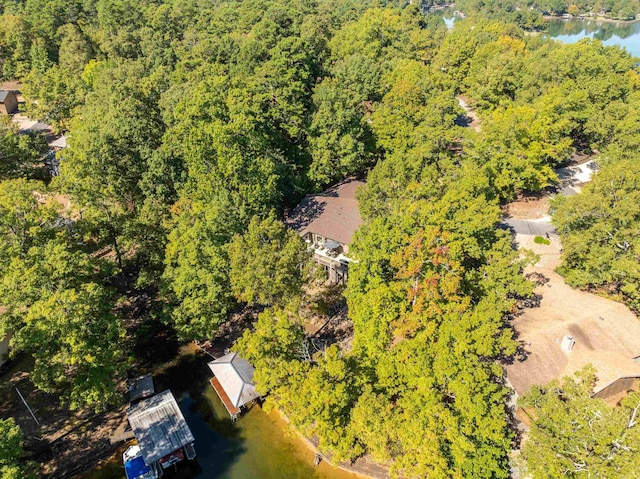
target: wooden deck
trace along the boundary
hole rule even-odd
[[[229,398],[219,382],[216,377],[212,377],[210,381],[211,384],[223,403],[225,407],[231,416],[235,417],[241,412],[239,408],[235,407],[231,402]]]

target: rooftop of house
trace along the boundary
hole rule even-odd
[[[358,207],[358,202],[355,196],[356,189],[365,183],[354,179],[348,179],[319,194],[307,195],[297,207],[288,215],[287,223],[302,236],[308,233],[313,233],[346,245],[350,244],[355,233],[362,223]]]
[[[525,395],[533,384],[543,385],[555,379],[575,373],[590,363],[596,368],[597,382],[593,391],[598,391],[624,376],[640,376],[640,360],[636,359],[640,354],[640,320],[622,304],[583,291],[570,291],[571,287],[563,282],[545,290],[540,307],[526,310],[513,320],[513,326],[525,350],[526,358],[505,365],[508,380],[518,395]],[[569,352],[562,349],[562,338],[566,336],[571,336],[575,343]],[[568,301],[578,295],[575,300],[586,306],[579,312],[573,302]],[[542,285],[537,288],[547,288]]]
[[[640,390],[640,377],[623,377],[618,379],[609,385],[594,394],[592,397],[606,400],[611,406],[617,406],[631,392]]]
[[[49,147],[51,148],[58,149],[62,149],[67,147],[67,137],[63,135],[63,136],[57,138],[49,143]]]
[[[216,381],[211,383],[218,392],[217,386],[220,386],[227,397],[222,399],[230,413],[233,414],[231,409],[235,408],[239,408],[260,396],[255,387],[253,380],[254,369],[248,361],[242,358],[236,352],[231,352],[207,364],[215,376]]]
[[[0,103],[3,103],[6,99],[9,94],[12,93],[14,93],[9,90],[0,90]]]
[[[128,418],[146,464],[151,465],[163,457],[185,446],[194,442],[194,438],[184,417],[171,391],[168,390],[144,400],[128,408],[127,413]]]

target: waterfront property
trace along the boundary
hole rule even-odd
[[[164,470],[186,459],[191,460],[195,458],[194,437],[171,391],[167,390],[149,398],[145,399],[130,407],[127,411],[128,419],[138,444],[129,448],[123,456],[128,479],[154,479],[163,475]]]
[[[242,358],[236,352],[231,352],[221,357],[208,363],[214,377],[209,381],[230,415],[235,420],[240,413],[241,408],[260,397],[253,382],[254,369],[249,362]]]
[[[640,57],[640,22],[606,22],[595,20],[587,20],[575,19],[569,20],[557,18],[548,19],[547,36],[561,41],[565,43],[574,43],[584,38],[589,38],[602,41],[605,46],[612,46],[616,45],[625,48],[628,52],[637,57]]]
[[[314,261],[326,270],[329,280],[333,283],[345,283],[348,275],[348,266],[351,260],[348,256],[348,250],[354,234],[362,223],[358,207],[358,202],[355,197],[356,189],[365,183],[352,179],[348,179],[318,195],[307,195],[300,204],[291,213],[287,219],[287,224],[300,234],[314,252]]]

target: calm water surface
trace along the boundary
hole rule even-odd
[[[286,433],[286,425],[276,412],[268,414],[258,407],[254,407],[240,417],[238,421],[232,423],[227,412],[212,388],[208,388],[201,402],[197,405],[188,397],[181,401],[181,408],[194,435],[199,464],[202,470],[195,477],[201,479],[357,479],[358,476],[336,469],[324,462],[318,467],[313,466],[313,454],[300,439]]]
[[[213,389],[209,387],[202,398],[196,404],[189,396],[178,401],[195,439],[195,443],[198,460],[198,469],[186,463],[175,472],[170,472],[163,476],[169,479],[359,479],[361,477],[335,468],[324,462],[317,467],[313,466],[314,453],[296,436],[287,433],[287,425],[277,413],[266,413],[259,407],[254,407],[233,423]],[[88,473],[76,477],[75,479],[125,479],[125,474],[122,462],[122,453],[126,446],[122,446],[110,460]]]
[[[583,38],[589,38],[601,40],[606,45],[617,45],[626,48],[633,56],[640,57],[640,22],[628,23],[620,23],[600,22],[593,20],[571,20],[553,19],[549,21],[548,36],[567,43],[574,43]]]

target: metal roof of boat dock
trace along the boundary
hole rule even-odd
[[[212,380],[212,385],[216,390],[230,413],[234,415],[229,406],[233,409],[237,409],[261,396],[256,390],[253,380],[254,369],[247,360],[243,359],[236,352],[230,352],[220,358],[210,362],[208,364],[216,379],[216,385]],[[224,395],[230,404],[226,404]],[[219,393],[221,388],[224,394]]]
[[[167,390],[138,403],[127,410],[127,415],[146,464],[150,465],[165,456],[193,442],[194,438],[171,391]]]

